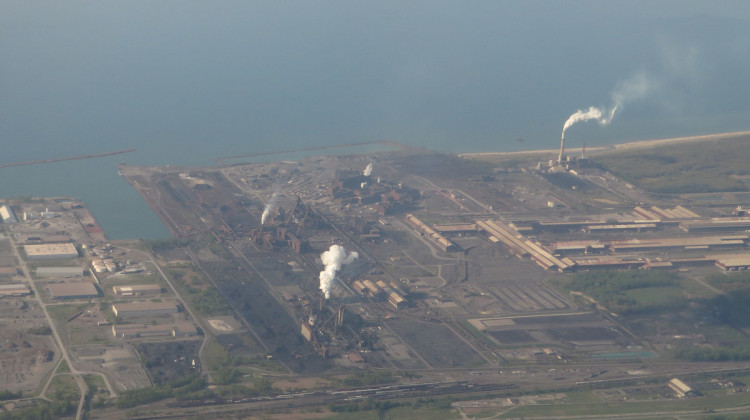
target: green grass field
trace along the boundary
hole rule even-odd
[[[78,398],[79,389],[74,379],[69,374],[57,374],[53,379],[47,391],[47,397],[54,399],[73,398]]]
[[[594,155],[591,159],[613,174],[648,191],[669,194],[721,192],[730,191],[747,191],[747,186],[734,175],[750,175],[750,166],[746,163],[750,153],[748,146],[749,136],[743,136],[730,139],[693,143],[688,147],[676,147],[672,145],[642,150],[606,152]]]
[[[382,419],[399,420],[425,419],[434,420],[456,420],[462,418],[460,414],[454,409],[417,408],[409,407],[396,407],[384,411],[382,414],[377,411],[362,411],[339,413],[334,414],[328,417],[322,417],[327,420],[378,420]]]
[[[689,147],[669,145],[645,149],[637,149],[629,151],[595,151],[591,153],[591,161],[620,178],[651,192],[670,194],[718,192],[735,191],[748,191],[748,186],[735,176],[750,175],[750,166],[746,163],[750,154],[750,150],[747,146],[750,136],[742,136],[715,141],[697,142],[691,143]],[[538,162],[556,158],[556,153],[530,153],[487,155],[471,155],[471,159],[496,165],[502,167],[530,166]]]
[[[723,409],[742,407],[750,405],[750,393],[745,393],[719,395],[714,397],[695,397],[683,400],[651,400],[647,401],[603,402],[591,404],[547,404],[516,406],[495,418],[520,418],[524,417],[543,418],[549,418],[595,416],[607,415],[614,419],[618,415],[643,415],[644,417],[663,418],[671,413],[685,412],[704,413],[710,410],[717,411]]]

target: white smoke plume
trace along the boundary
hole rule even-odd
[[[564,124],[562,131],[562,138],[564,139],[566,130],[573,125],[580,122],[594,119],[602,125],[606,125],[610,123],[614,117],[616,112],[629,103],[643,98],[649,94],[656,86],[654,80],[645,72],[638,72],[633,76],[618,83],[615,87],[611,94],[612,105],[606,113],[599,108],[592,106],[586,111],[579,110],[570,116]]]
[[[591,106],[587,111],[579,110],[574,113],[568,118],[564,124],[562,131],[562,137],[564,137],[566,130],[571,126],[578,122],[585,121],[593,119],[601,121],[602,117],[602,111],[598,108]]]
[[[278,202],[282,194],[278,191],[275,191],[265,207],[261,217],[261,225],[264,225],[268,217],[276,208],[278,206]]]
[[[616,111],[623,108],[627,104],[641,99],[648,95],[657,86],[652,77],[645,72],[639,72],[630,78],[619,82],[611,94],[612,106],[608,117],[602,124],[606,124],[610,122],[614,116]]]
[[[359,257],[357,252],[352,252],[347,255],[346,249],[339,245],[332,245],[329,249],[321,254],[321,260],[325,267],[324,271],[321,271],[319,276],[320,280],[320,289],[324,294],[326,299],[329,299],[331,291],[336,275],[343,265],[349,264]]]
[[[373,167],[372,163],[369,163],[366,167],[364,171],[363,170],[363,175],[366,176],[370,176],[372,172]]]

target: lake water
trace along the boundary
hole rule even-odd
[[[137,152],[103,158],[0,169],[0,196],[69,195],[83,198],[110,238],[161,238],[170,234],[125,180],[118,176],[116,162],[140,165],[215,165],[216,157],[385,139],[446,152],[509,151],[558,147],[562,123],[577,109],[612,106],[613,92],[638,91],[607,127],[587,121],[571,127],[566,136],[569,147],[750,129],[746,87],[750,85],[750,10],[746,1],[702,2],[491,1],[273,2],[210,2],[165,0],[158,2],[49,2],[43,7],[25,2],[5,2],[0,13],[0,58],[0,163],[72,156],[135,148]]]

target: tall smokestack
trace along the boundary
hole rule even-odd
[[[348,254],[346,251],[341,245],[332,245],[329,249],[321,254],[321,260],[325,267],[323,271],[321,271],[319,276],[320,282],[320,289],[324,294],[326,299],[329,299],[331,291],[336,275],[343,265],[349,264],[358,258],[358,252],[352,252]]]
[[[564,152],[564,147],[565,133],[563,130],[561,138],[560,150],[558,158],[558,164],[560,164],[562,163],[562,159]]]
[[[598,108],[591,106],[587,111],[579,110],[572,114],[565,122],[562,131],[560,153],[558,157],[558,163],[561,164],[564,152],[564,147],[565,133],[567,129],[578,122],[594,119],[598,121],[602,124],[606,124],[610,121],[606,119],[602,119],[602,111]]]

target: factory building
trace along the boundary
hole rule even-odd
[[[177,306],[175,304],[168,302],[128,302],[124,303],[120,302],[112,305],[112,310],[115,315],[123,318],[128,317],[155,316],[160,316],[167,315],[178,312]]]
[[[318,340],[317,339],[314,332],[312,328],[308,323],[304,322],[302,323],[301,324],[301,335],[306,339],[311,342],[315,342]]]
[[[646,262],[641,260],[637,260],[630,258],[622,258],[611,256],[599,256],[597,257],[586,257],[574,258],[575,265],[581,269],[600,268],[606,268],[610,269],[623,268],[630,269],[643,267]]]
[[[366,279],[368,280],[363,280],[362,283],[370,297],[374,298],[378,296],[383,293],[383,290],[379,287],[372,280]]]
[[[520,257],[524,257],[528,256],[540,266],[546,270],[556,268],[560,271],[564,271],[574,266],[574,262],[568,258],[557,258],[548,251],[514,230],[509,226],[498,220],[494,221],[489,220],[487,221],[477,221],[477,226],[488,235],[488,239],[494,243],[501,243],[510,249],[510,251]]]
[[[376,284],[388,297],[388,302],[397,309],[400,309],[406,306],[407,302],[401,294],[390,284],[388,284],[381,280],[378,280]]]
[[[567,232],[573,230],[580,230],[585,226],[605,225],[610,223],[606,221],[599,221],[586,220],[582,221],[540,221],[532,224],[534,231]],[[516,222],[515,224],[520,224],[520,222]]]
[[[680,223],[679,227],[685,231],[690,232],[728,231],[745,230],[750,229],[750,218],[746,217],[723,217],[721,218],[713,218],[707,221],[703,220],[695,221],[687,221]]]
[[[714,256],[715,265],[723,270],[728,271],[735,271],[746,270],[750,269],[750,254],[736,254],[732,255],[728,255]]]
[[[77,282],[55,283],[47,285],[47,287],[51,295],[50,299],[82,299],[99,297],[99,291],[93,283],[85,281],[79,281]]]
[[[645,251],[663,249],[681,249],[690,250],[718,248],[730,248],[743,247],[750,237],[747,235],[725,235],[723,236],[681,237],[669,238],[635,239],[610,241],[609,246],[612,252],[622,252]]]
[[[699,215],[681,206],[677,206],[672,209],[663,209],[653,205],[650,209],[645,209],[641,207],[634,207],[633,214],[644,219],[656,221],[667,219],[697,219],[701,217]]]
[[[407,302],[405,298],[404,298],[396,292],[393,292],[388,295],[388,302],[397,309],[401,309],[406,306]]]
[[[71,237],[66,235],[50,235],[38,236],[34,235],[32,236],[27,236],[21,239],[20,243],[24,245],[29,244],[44,244],[67,243],[72,241]]]
[[[38,267],[36,270],[36,275],[39,277],[63,277],[67,278],[74,277],[81,277],[85,274],[83,268],[79,267]]]
[[[647,260],[645,264],[644,263],[643,268],[650,269],[670,269],[674,267],[674,265],[672,261],[649,260]]]
[[[0,277],[12,277],[18,275],[18,269],[15,267],[0,267]]]
[[[570,220],[556,221],[515,221],[508,223],[509,227],[522,234],[528,234],[542,232],[556,232],[560,233],[576,231],[583,231],[591,233],[612,233],[634,231],[651,230],[660,228],[666,225],[676,226],[681,220],[664,221],[655,214],[636,206],[636,210],[640,209],[645,213],[633,212],[635,219],[623,218],[618,218],[614,220]]]
[[[358,280],[355,280],[352,284],[352,286],[356,292],[360,294],[364,294],[367,292],[367,288],[362,281]]]
[[[26,296],[31,294],[29,287],[24,284],[4,284],[0,286],[0,297],[19,297]]]
[[[187,322],[183,322],[174,324],[172,331],[172,336],[179,337],[185,337],[198,335],[198,331],[194,324]]]
[[[10,206],[4,204],[4,205],[0,206],[0,222],[8,224],[17,223],[18,221],[15,214]]]
[[[434,229],[438,232],[442,234],[451,234],[455,235],[466,234],[477,234],[477,228],[476,224],[472,223],[462,223],[460,224],[452,224],[434,225]]]
[[[411,214],[408,214],[405,219],[408,224],[413,228],[422,236],[426,237],[432,243],[445,252],[450,252],[456,250],[456,245],[429,226]]]
[[[394,291],[391,286],[388,285],[388,284],[381,280],[378,280],[376,283],[377,286],[381,289],[387,294],[394,292]]]
[[[632,257],[602,256],[594,256],[574,257],[575,262],[578,267],[582,269],[599,268],[622,268],[633,269],[637,268],[654,269],[667,269],[686,266],[697,266],[713,264],[725,271],[737,271],[750,270],[750,254],[727,254],[725,255],[714,255],[686,258],[677,258],[669,260],[659,259],[636,259]]]
[[[692,396],[697,394],[695,390],[688,385],[684,383],[684,382],[677,378],[672,378],[668,383],[668,387],[676,393],[679,398],[685,398],[689,396]]]
[[[158,325],[136,324],[130,324],[112,325],[112,331],[114,336],[124,338],[150,337],[159,336],[164,336],[185,337],[194,336],[198,334],[197,328],[190,322],[179,322],[181,323]]]
[[[621,224],[590,225],[583,226],[583,231],[590,233],[606,233],[631,232],[640,232],[650,230],[654,230],[658,227],[656,223],[625,223]]]
[[[0,254],[0,267],[15,267],[17,263],[16,258],[12,255],[4,254]]]
[[[599,240],[564,241],[554,242],[546,246],[547,251],[558,253],[586,253],[595,252],[600,253],[606,250],[613,252],[624,252],[645,251],[678,249],[691,250],[724,249],[742,247],[750,240],[750,235],[714,235],[712,236],[699,236],[618,240],[603,242]]]
[[[116,296],[130,297],[141,296],[158,296],[161,292],[161,286],[154,284],[145,284],[143,285],[132,285],[114,286],[113,291]]]
[[[388,283],[397,293],[401,295],[405,295],[406,294],[402,287],[392,281],[389,281]]]
[[[69,259],[78,257],[78,251],[72,243],[64,243],[60,244],[30,244],[22,246],[27,256],[30,260],[51,259]]]
[[[704,257],[681,258],[677,258],[669,260],[675,267],[696,266],[704,266],[708,265],[715,264],[715,258],[703,256]]]
[[[558,241],[544,247],[551,252],[559,254],[581,253],[585,254],[594,253],[602,253],[608,246],[598,240],[584,240],[580,241]]]

